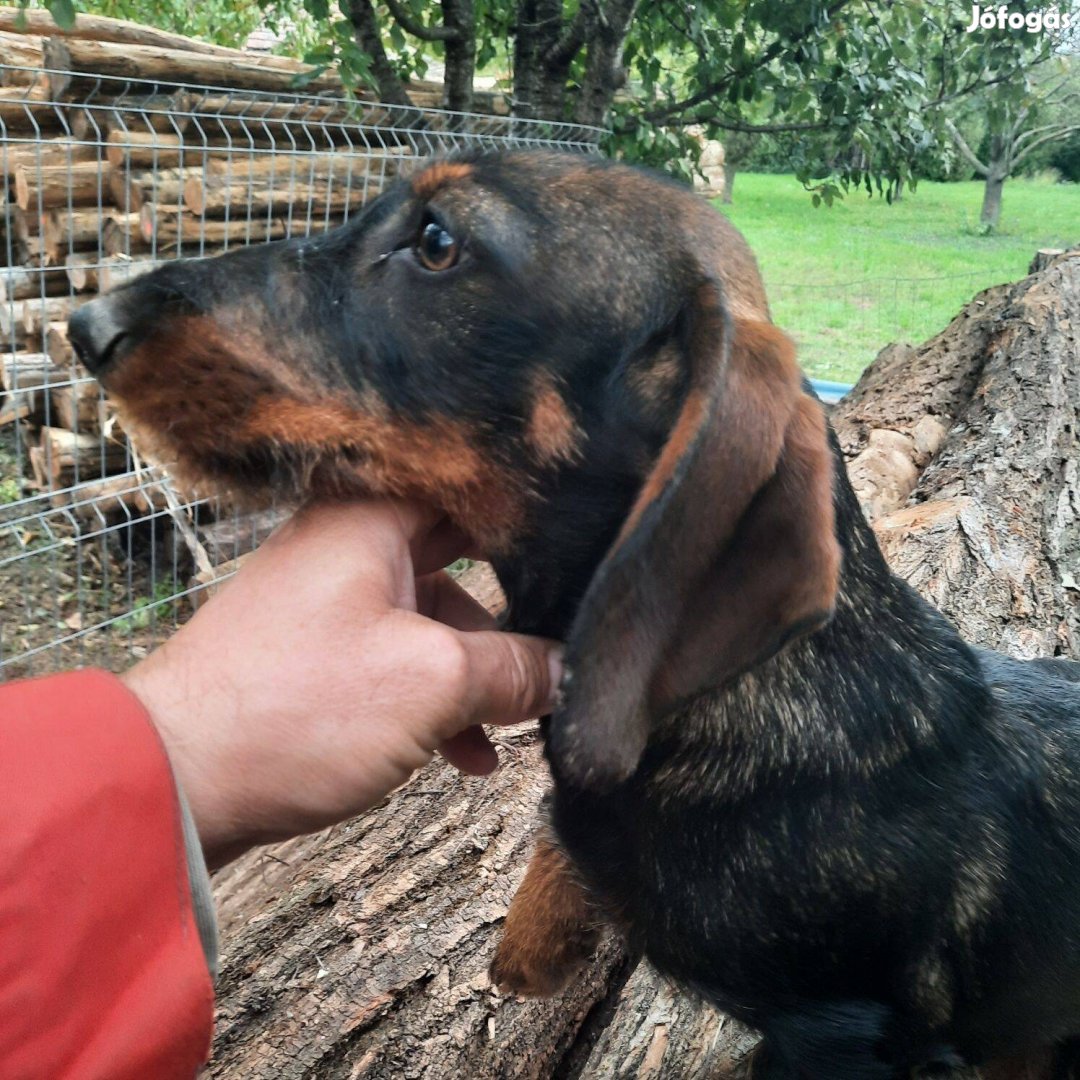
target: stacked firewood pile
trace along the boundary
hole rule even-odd
[[[403,110],[345,98],[337,78],[322,74],[296,88],[305,65],[293,60],[220,48],[114,19],[80,16],[75,30],[62,35],[45,12],[31,10],[20,30],[13,9],[0,8],[0,376],[6,396],[0,406],[0,431],[16,424],[33,474],[22,478],[26,490],[51,494],[54,504],[70,501],[112,499],[108,478],[127,473],[114,487],[130,483],[133,460],[126,441],[96,387],[74,360],[65,329],[70,312],[92,296],[144,272],[166,258],[215,254],[241,245],[321,232],[342,222],[396,173],[403,161],[430,153],[454,119],[424,109],[441,104],[441,85],[417,84],[411,96],[416,108]],[[479,107],[504,113],[503,103],[491,94]]]

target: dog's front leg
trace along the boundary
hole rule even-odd
[[[490,971],[491,980],[503,991],[525,996],[551,996],[559,992],[592,954],[599,936],[600,918],[568,858],[544,827],[538,837],[536,847],[523,880],[512,901]]]
[[[979,1080],[1072,1080],[1076,1074],[1075,1043],[1057,1050],[1050,1049],[1007,1060],[999,1060],[981,1067],[978,1071]]]

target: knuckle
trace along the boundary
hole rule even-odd
[[[469,690],[470,663],[468,650],[457,633],[447,628],[435,631],[427,646],[427,652],[425,677],[431,679],[435,685],[439,686],[444,697],[458,708],[467,698]]]
[[[532,703],[537,683],[536,663],[531,653],[527,649],[516,647],[508,640],[503,640],[503,647],[508,695],[508,701],[516,711],[526,711]]]

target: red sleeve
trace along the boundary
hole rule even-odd
[[[192,911],[177,795],[166,753],[144,710],[117,678],[100,671],[88,670],[0,687],[0,1077],[16,1080],[191,1080],[208,1056],[212,1024],[213,990]]]

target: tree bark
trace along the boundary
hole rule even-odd
[[[23,21],[19,24],[20,15],[14,7],[0,8],[0,32],[7,32],[141,45],[182,50],[198,53],[248,59],[252,56],[246,51],[212,44],[171,32],[164,31],[121,19],[92,15],[82,12],[76,15],[75,25],[69,30],[58,26],[49,12],[44,10],[26,10],[20,14]]]
[[[514,112],[516,116],[552,120],[564,120],[566,79],[570,64],[581,42],[564,43],[561,36],[564,29],[562,0],[520,0],[515,21],[514,64]]]
[[[394,71],[385,51],[376,15],[371,0],[348,0],[343,6],[343,11],[352,24],[357,46],[371,58],[371,72],[376,88],[379,100],[388,104],[407,106],[411,105],[403,82]]]
[[[1006,176],[995,169],[994,163],[991,163],[991,173],[985,178],[983,198],[980,214],[980,224],[990,230],[994,230],[998,227],[1001,212],[1003,189]]]
[[[637,965],[608,937],[593,964],[561,997],[545,1003],[499,998],[485,978],[497,929],[524,869],[535,810],[547,780],[535,729],[499,733],[504,766],[488,780],[462,778],[445,765],[432,765],[382,806],[334,830],[250,854],[216,876],[224,950],[217,1039],[210,1075],[227,1079],[512,1078],[735,1080],[744,1077],[754,1035],[667,985],[645,964]],[[834,410],[834,421],[857,487],[877,517],[876,528],[893,566],[950,615],[969,639],[1022,655],[1079,654],[1076,569],[1080,564],[1080,414],[1080,256],[1064,255],[1036,276],[980,294],[943,333],[917,349],[893,346],[883,351],[849,399]],[[478,570],[465,583],[494,606],[496,589]],[[891,486],[870,451],[905,468]],[[881,449],[881,432],[898,435],[887,455]]]
[[[470,112],[473,104],[473,87],[476,59],[476,34],[474,0],[442,0],[443,21],[446,26],[457,31],[457,36],[444,44],[446,105],[449,110],[457,112]]]
[[[979,294],[944,332],[916,350],[894,347],[883,350],[852,395],[837,407],[833,419],[843,446],[851,457],[849,472],[893,568],[952,618],[970,640],[1020,656],[1080,655],[1080,351],[1075,328],[1080,317],[1080,248],[1054,259],[1044,271]]]
[[[613,0],[602,6],[597,4],[594,15],[588,22],[588,47],[584,75],[574,116],[578,123],[600,127],[604,125],[615,94],[625,81],[625,73],[621,62],[626,37],[636,5],[636,0]]]
[[[42,61],[43,40],[40,36],[22,35],[0,30],[0,54],[6,67],[0,74],[0,86],[9,87],[33,87],[38,81],[38,73],[34,70],[22,70],[40,68]]]
[[[22,210],[36,213],[58,207],[81,207],[98,206],[104,201],[103,194],[108,189],[99,161],[87,161],[54,165],[38,166],[18,165],[14,173],[14,185],[17,205]]]
[[[129,80],[136,85],[153,85],[162,81],[190,85],[226,86],[232,89],[279,92],[294,92],[293,78],[310,70],[306,64],[286,58],[242,53],[235,54],[201,53],[136,44],[52,37],[45,41],[44,58],[47,65],[56,70],[49,78],[50,91],[55,101],[87,94],[99,87],[99,76],[106,75]],[[341,91],[341,82],[336,76],[321,75],[307,84],[304,92]]]

